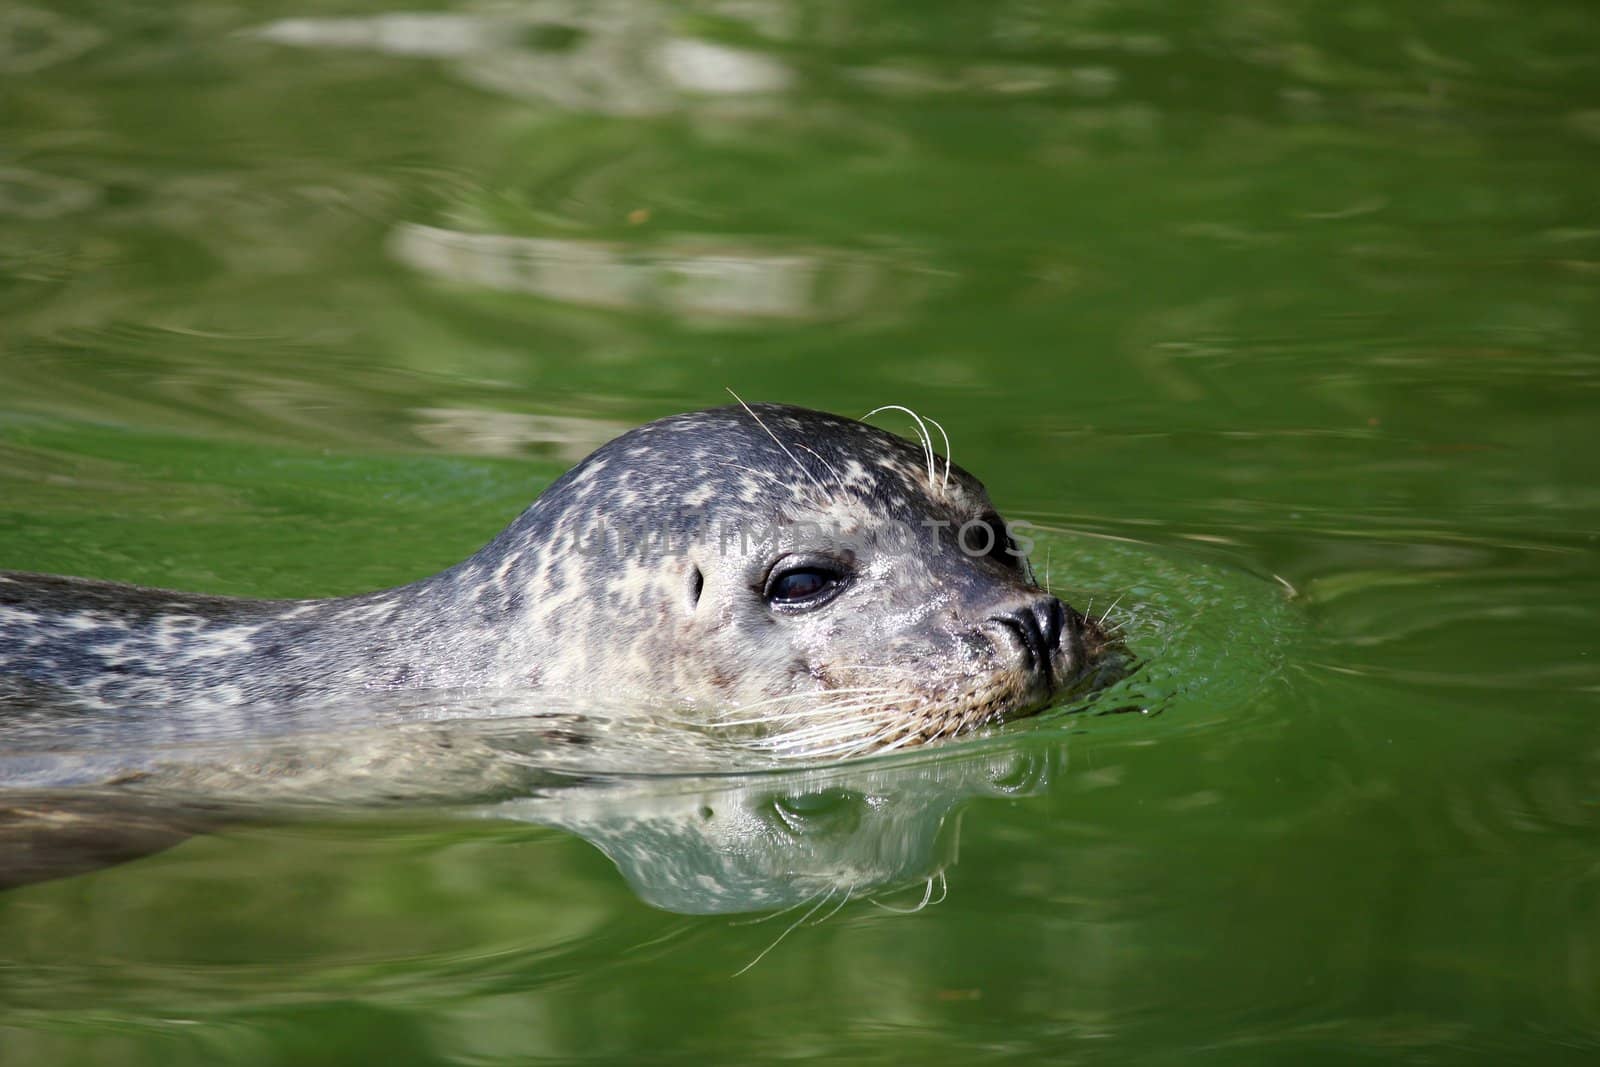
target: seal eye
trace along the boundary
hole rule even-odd
[[[805,568],[789,571],[782,575],[774,582],[769,595],[776,599],[791,601],[809,599],[823,591],[832,581],[832,577],[817,569]]]
[[[845,575],[838,567],[825,563],[810,560],[793,565],[779,567],[773,570],[766,583],[763,596],[775,607],[808,609],[818,607],[832,599],[843,587]]]
[[[1025,566],[1025,558],[1010,533],[1008,526],[996,512],[988,512],[976,522],[988,528],[987,551],[985,555],[1007,568],[1013,570],[1022,570]]]

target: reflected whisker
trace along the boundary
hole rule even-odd
[[[846,887],[845,892],[839,903],[830,911],[814,920],[811,925],[820,926],[835,916],[850,901],[855,887],[854,882]]]
[[[885,904],[875,898],[868,897],[870,902],[883,910],[897,914],[916,914],[928,906],[932,897],[934,881],[937,875],[930,875],[925,882],[925,890],[921,901],[915,906],[908,908],[897,907]]]
[[[805,923],[819,910],[823,907],[832,896],[837,887],[829,887],[816,905],[783,931],[780,935],[747,964],[731,976],[739,977],[751,969],[776,947],[796,929]]]
[[[803,897],[798,901],[786,907],[752,919],[732,920],[729,925],[734,926],[749,926],[761,924],[782,916],[804,906],[814,900],[825,889],[819,889]]]

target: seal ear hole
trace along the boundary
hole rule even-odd
[[[696,566],[691,566],[688,577],[688,586],[689,606],[692,611],[697,606],[703,592],[704,580],[701,570]]]

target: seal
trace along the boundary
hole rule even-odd
[[[1099,684],[1117,673],[1115,644],[1094,621],[1037,587],[1018,525],[1003,522],[978,479],[937,453],[921,419],[921,445],[861,421],[792,406],[741,404],[662,418],[611,440],[562,476],[481,551],[439,574],[397,588],[339,598],[300,600],[239,599],[21,572],[0,572],[0,716],[34,716],[45,730],[81,711],[149,720],[183,708],[173,722],[220,721],[236,736],[292,712],[379,691],[416,690],[525,692],[667,710],[685,722],[784,756],[844,756],[920,744],[1030,714]]]

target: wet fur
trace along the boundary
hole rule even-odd
[[[934,451],[862,422],[792,407],[743,404],[662,419],[612,440],[559,479],[491,543],[463,563],[416,583],[364,595],[322,600],[248,600],[150,589],[83,579],[0,571],[0,716],[73,706],[133,715],[181,705],[241,721],[362,691],[473,688],[603,696],[674,708],[691,723],[748,736],[775,751],[830,755],[915,744],[1035,710],[1092,681],[1107,640],[1094,624],[1067,608],[1070,634],[1045,684],[991,618],[1041,596],[1023,560],[971,557],[930,544],[890,557],[883,539],[889,519],[919,530],[926,519],[958,525],[994,512],[980,483],[959,467],[935,464]],[[852,538],[862,573],[836,604],[798,620],[774,616],[754,593],[774,548],[769,542],[730,556],[714,542],[691,539],[698,508],[715,524],[801,536],[808,522],[836,528]],[[599,521],[636,536],[593,552]],[[647,534],[686,544],[680,553],[638,543]]]

